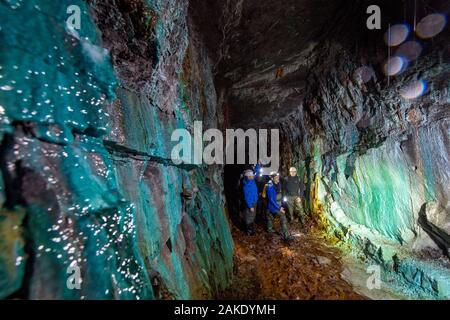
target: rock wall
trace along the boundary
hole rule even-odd
[[[288,1],[282,6],[270,1],[243,0],[237,3],[224,51],[222,82],[227,89],[226,102],[230,124],[237,127],[280,128],[282,171],[286,174],[289,166],[296,165],[308,186],[307,207],[310,215],[325,230],[324,235],[366,262],[383,266],[383,282],[413,297],[446,298],[450,296],[450,275],[448,257],[450,224],[449,189],[449,97],[450,48],[447,40],[450,34],[448,25],[433,38],[420,38],[411,25],[432,13],[450,14],[450,2],[428,0],[414,6],[414,2],[358,0],[349,5],[347,1]],[[389,53],[385,36],[389,24],[409,24],[407,41],[411,47],[392,46]],[[368,30],[366,26],[368,5],[380,5],[382,16],[382,30]],[[387,78],[385,65],[389,55],[410,59],[396,74]],[[415,98],[411,99],[411,83],[424,90]]]
[[[327,237],[339,242],[353,254],[359,257],[369,265],[381,265],[384,283],[412,297],[449,299],[450,295],[449,242],[450,237],[449,166],[450,162],[449,137],[449,97],[450,48],[446,39],[449,34],[448,28],[432,40],[422,40],[423,52],[419,59],[409,64],[402,73],[389,79],[383,73],[383,65],[387,58],[387,50],[380,36],[377,41],[360,39],[358,46],[326,40],[311,50],[309,65],[311,72],[307,79],[306,92],[300,111],[288,117],[287,125],[281,127],[287,146],[283,153],[289,155],[285,166],[295,162],[304,169],[309,186],[308,205],[312,217],[325,227]],[[409,85],[424,80],[429,88],[416,99],[407,99],[402,94]],[[361,67],[372,71],[369,81],[362,81],[360,75]],[[350,39],[345,34],[341,34],[344,39]]]
[[[188,1],[117,1],[104,2],[62,1],[57,4],[38,0],[29,1],[11,0],[0,3],[0,40],[4,49],[0,53],[1,192],[0,233],[0,298],[63,299],[111,299],[208,298],[226,286],[231,277],[233,244],[224,212],[221,167],[176,167],[170,160],[172,130],[178,128],[190,129],[194,120],[203,120],[208,126],[218,126],[218,114],[211,70],[212,63],[188,16]],[[81,7],[81,28],[77,30],[66,26],[70,4]],[[82,281],[80,289],[69,289],[78,266]]]

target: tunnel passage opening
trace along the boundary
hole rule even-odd
[[[280,147],[279,134],[278,129],[267,129],[267,140],[258,140],[252,141],[249,137],[239,140],[239,138],[232,140],[233,144],[227,145],[227,149],[234,146],[234,158],[227,162],[224,166],[224,192],[227,210],[230,219],[235,226],[242,227],[242,222],[243,198],[242,183],[243,175],[245,170],[250,170],[254,171],[256,183],[261,184],[268,183],[270,172],[276,172],[280,173],[281,168],[286,166],[281,165],[285,159],[280,156],[280,152],[283,152],[284,148]],[[256,166],[260,168],[256,173]],[[286,175],[287,171],[280,174]],[[257,217],[258,221],[263,220]],[[244,145],[238,146],[239,143]]]
[[[240,224],[239,214],[240,210],[240,203],[239,199],[241,198],[239,187],[239,182],[242,172],[249,166],[243,165],[232,164],[234,165],[224,165],[224,189],[226,204],[227,211],[230,219],[234,225],[239,226]]]

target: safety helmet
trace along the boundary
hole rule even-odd
[[[272,178],[276,176],[279,176],[279,173],[274,171],[270,172],[269,176]]]
[[[248,177],[252,177],[254,176],[254,172],[251,170],[245,170],[244,172],[244,176]]]

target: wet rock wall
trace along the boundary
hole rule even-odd
[[[206,167],[177,167],[170,160],[172,130],[179,128],[191,129],[194,120],[202,120],[210,126],[218,126],[216,102],[209,58],[188,17],[188,1],[64,1],[56,4],[37,1],[5,1],[1,3],[0,104],[1,136],[0,291],[1,298],[62,299],[113,299],[208,298],[226,286],[231,276],[233,244],[225,215],[220,168]],[[66,26],[67,8],[70,4],[81,7],[81,28],[77,30]],[[76,268],[80,270],[81,282],[80,289],[71,289],[69,284]]]

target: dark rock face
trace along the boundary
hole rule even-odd
[[[102,33],[103,45],[110,50],[114,65],[122,84],[137,91],[141,91],[145,85],[150,79],[158,62],[158,53],[157,40],[154,33],[154,29],[158,21],[157,12],[153,10],[142,1],[129,1],[121,0],[109,3],[105,2],[99,2],[93,9],[95,13],[95,21]],[[182,29],[183,25],[179,27]]]
[[[328,69],[322,58],[328,54],[322,44],[336,41],[345,47],[350,40],[360,33],[360,29],[352,27],[355,23],[364,26],[366,21],[355,18],[361,8],[361,3],[349,7],[347,1],[288,1],[282,5],[268,1],[240,1],[239,14],[235,15],[234,29],[230,30],[225,47],[226,54],[222,60],[224,82],[230,85],[228,94],[231,107],[245,104],[249,108],[245,114],[231,112],[231,122],[239,126],[254,126],[272,122],[275,114],[280,122],[291,114],[298,112],[299,104],[306,96],[313,72],[319,68]],[[346,37],[340,37],[344,31]]]
[[[310,214],[327,228],[326,234],[352,246],[352,252],[384,267],[384,280],[397,283],[403,291],[414,296],[448,298],[450,294],[448,262],[445,258],[426,263],[419,256],[431,256],[448,255],[449,193],[449,90],[450,54],[448,26],[432,39],[420,39],[421,54],[397,75],[388,77],[382,72],[389,50],[382,39],[388,23],[414,23],[414,9],[411,3],[353,1],[351,6],[345,1],[289,1],[282,6],[265,0],[257,6],[250,0],[242,1],[238,17],[228,39],[227,55],[222,60],[221,83],[226,87],[229,122],[236,127],[280,127],[283,139],[281,156],[284,161],[283,169],[296,164],[310,186],[307,198]],[[448,15],[450,7],[449,1],[427,1],[416,8],[418,22],[429,14],[437,12]],[[382,31],[369,31],[366,27],[366,8],[371,4],[378,4],[382,7],[383,27]],[[435,218],[439,226],[419,221],[419,213],[425,202],[430,209],[426,214]],[[429,88],[415,99],[409,96],[411,84],[421,87],[425,81]],[[420,40],[412,31],[407,41]],[[394,46],[391,50],[392,57],[402,49]]]
[[[1,41],[7,49],[0,53],[1,77],[1,150],[0,277],[0,296],[39,299],[97,299],[208,298],[226,286],[231,277],[233,244],[225,215],[221,171],[214,167],[175,167],[170,160],[172,130],[176,128],[190,128],[194,120],[202,120],[212,126],[218,126],[215,92],[211,73],[212,65],[187,18],[188,1],[116,1],[87,4],[81,1],[63,1],[56,6],[45,1],[10,2],[1,3]],[[82,8],[81,30],[66,29],[66,7],[74,4]],[[71,286],[73,273],[69,267],[79,267],[82,282],[79,290]]]

